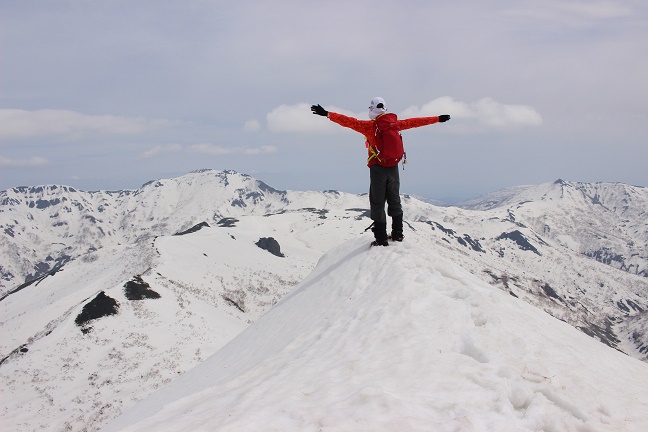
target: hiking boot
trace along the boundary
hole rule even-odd
[[[388,237],[388,239],[393,241],[402,242],[404,238],[403,234],[392,233],[391,236]]]
[[[394,217],[392,217],[392,221],[391,238],[392,238],[396,241],[402,241],[403,237],[403,218],[402,213],[401,215]]]
[[[387,240],[381,241],[376,240],[371,243],[372,248],[374,246],[389,246],[389,244]]]
[[[386,227],[386,223],[374,223],[373,226],[372,230],[374,234],[375,240],[376,243],[380,245],[387,245],[388,235],[387,237]]]

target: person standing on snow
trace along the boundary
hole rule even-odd
[[[383,166],[376,156],[376,127],[375,122],[377,118],[387,113],[385,101],[379,97],[372,99],[369,108],[369,120],[361,120],[341,114],[327,111],[320,105],[312,105],[311,110],[313,114],[327,117],[332,121],[340,125],[354,130],[364,135],[369,154],[367,165],[370,169],[370,188],[369,195],[371,215],[375,240],[372,245],[388,246],[387,223],[385,208],[387,202],[387,213],[392,219],[391,240],[396,241],[402,241],[404,237],[403,232],[403,212],[400,200],[400,183],[398,166]],[[397,120],[399,130],[403,130],[448,121],[450,116],[446,114],[438,116],[413,118],[401,120]]]

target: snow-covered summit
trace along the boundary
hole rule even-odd
[[[212,357],[114,420],[103,431],[226,431],[259,430],[305,431],[396,430],[419,431],[524,431],[557,430],[644,431],[648,426],[648,399],[644,398],[648,382],[648,366],[598,343],[569,326],[483,282],[416,240],[386,248],[368,248],[365,240],[351,240],[323,256],[315,270],[294,291]]]
[[[514,187],[505,189],[459,204],[461,208],[475,210],[492,211],[510,215],[510,219],[531,227],[537,232],[578,252],[625,271],[648,278],[648,188],[618,183],[581,183],[558,180],[554,182],[539,185]]]
[[[508,208],[529,203],[544,203],[559,202],[561,206],[574,207],[586,204],[599,206],[606,211],[631,219],[644,215],[648,212],[648,188],[620,183],[592,183],[570,182],[559,179],[553,182],[536,185],[517,186],[490,193],[477,198],[459,203],[458,207],[475,210],[489,210],[497,208]]]
[[[0,192],[0,254],[3,258],[0,264],[0,296],[13,287],[40,277],[87,253],[106,247],[145,241],[159,235],[169,235],[187,230],[193,226],[204,222],[211,225],[218,223],[221,219],[253,214],[267,214],[334,201],[344,201],[349,194],[337,193],[295,193],[295,197],[290,200],[288,192],[277,190],[247,175],[231,171],[200,170],[175,178],[152,181],[135,190],[85,192],[70,187],[56,185],[14,188]]]

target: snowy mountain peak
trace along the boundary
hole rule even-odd
[[[590,183],[570,182],[559,179],[553,182],[536,185],[516,186],[491,193],[460,203],[456,206],[463,208],[477,210],[488,210],[520,204],[527,202],[546,202],[556,200],[565,200],[570,204],[561,201],[561,205],[579,205],[583,204],[600,205],[609,210],[621,213],[630,208],[641,209],[645,212],[648,207],[648,188],[618,183]]]
[[[506,189],[460,204],[460,208],[484,211],[488,210],[513,215],[519,223],[532,227],[536,232],[573,250],[625,271],[648,278],[648,192],[648,188],[632,186],[619,183],[581,183],[558,180],[554,182],[533,186],[523,186]]]
[[[142,241],[157,235],[167,235],[183,231],[201,222],[214,223],[223,218],[246,214],[264,214],[282,210],[288,203],[286,191],[279,191],[249,176],[231,171],[200,170],[177,178],[152,181],[135,190],[83,192],[70,187],[56,185],[15,188],[0,192],[0,231],[4,234],[0,242],[0,252],[4,258],[0,264],[0,294],[12,287],[37,278],[62,265],[89,252],[105,247]]]
[[[208,169],[198,170],[177,178],[152,181],[143,185],[135,194],[150,193],[155,189],[160,188],[175,188],[184,191],[191,189],[197,190],[204,186],[208,186],[226,192],[225,195],[230,192],[235,195],[232,206],[239,206],[243,207],[247,206],[250,202],[254,204],[270,199],[277,196],[281,197],[285,195],[285,191],[279,191],[248,175],[229,170],[223,171],[219,171]]]

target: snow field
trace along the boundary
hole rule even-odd
[[[208,360],[142,402],[109,425],[105,431],[238,431],[242,430],[359,431],[395,430],[482,431],[640,431],[648,427],[648,400],[644,397],[648,382],[646,365],[607,347],[537,309],[494,288],[433,253],[415,240],[383,248],[367,248],[367,236],[350,241],[326,254],[311,275],[278,304]]]

